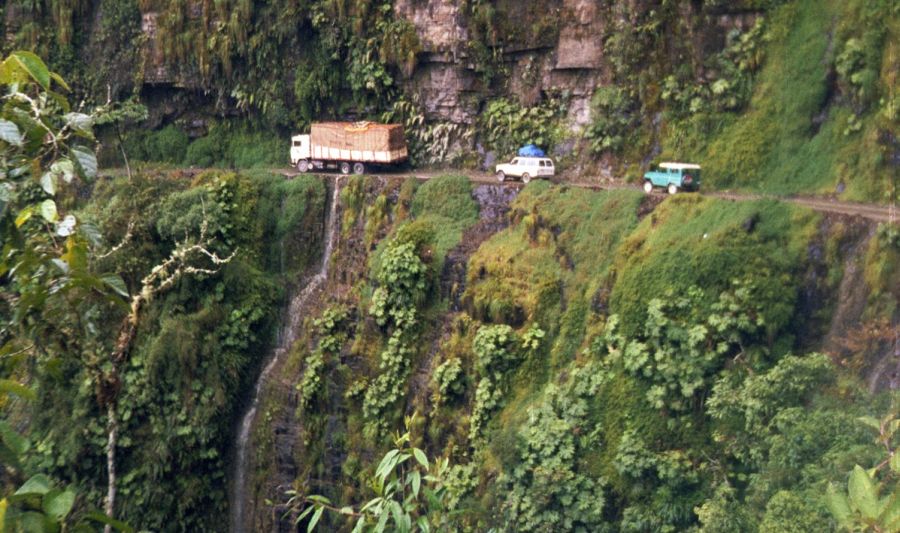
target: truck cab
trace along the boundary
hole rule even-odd
[[[654,187],[661,187],[666,189],[669,194],[675,194],[680,190],[698,190],[700,186],[700,172],[701,168],[699,165],[688,163],[664,162],[659,165],[659,169],[645,173],[643,188],[646,193],[651,193]]]
[[[310,135],[306,134],[296,135],[291,138],[291,146],[290,150],[291,164],[293,166],[297,166],[299,162],[306,162],[311,158],[310,141]],[[305,168],[300,172],[305,172],[309,168]]]

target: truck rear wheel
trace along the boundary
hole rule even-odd
[[[345,175],[349,174],[351,170],[351,166],[349,162],[341,162],[339,165],[339,169],[341,173]]]
[[[366,169],[365,170],[365,165],[362,163],[358,162],[353,164],[353,173],[359,175],[364,174]]]
[[[667,190],[670,195],[673,195],[677,193],[678,189],[678,187],[673,183],[668,185]]]
[[[297,163],[297,170],[302,173],[307,173],[310,169],[310,165],[309,161],[301,159]]]
[[[643,189],[645,193],[649,193],[648,194],[652,192],[653,188],[652,182],[650,180],[646,180],[643,185]]]
[[[521,177],[521,179],[524,184],[528,184],[531,180],[531,178],[529,174],[528,173],[524,173]]]
[[[496,176],[499,182],[505,182],[506,178],[505,173],[502,171],[500,171],[496,173]]]

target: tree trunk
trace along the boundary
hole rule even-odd
[[[114,518],[114,509],[116,493],[116,478],[115,455],[118,427],[115,410],[115,402],[110,402],[107,406],[108,421],[107,428],[108,433],[107,454],[108,484],[107,496],[105,506],[105,513],[110,519]],[[104,529],[104,533],[112,533],[112,526],[106,525]]]

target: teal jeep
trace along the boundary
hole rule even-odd
[[[700,183],[700,166],[695,164],[677,163],[668,162],[659,164],[659,169],[645,173],[643,188],[646,193],[651,193],[654,187],[661,187],[666,188],[669,194],[674,194],[680,190],[695,190],[699,189]]]

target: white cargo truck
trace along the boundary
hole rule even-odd
[[[406,160],[408,156],[407,147],[402,124],[381,124],[369,122],[329,122],[312,124],[310,134],[293,136],[290,152],[292,165],[300,172],[307,172],[313,170],[336,169],[345,174],[362,174],[366,172],[367,166],[396,164]]]

